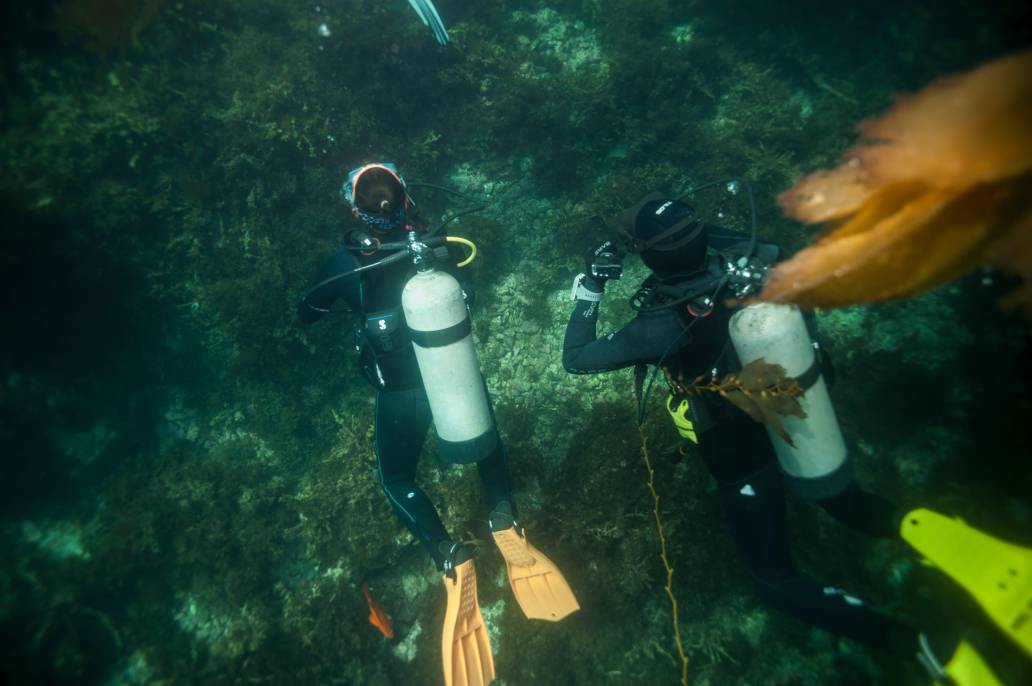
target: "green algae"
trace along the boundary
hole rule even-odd
[[[48,306],[77,308],[76,291],[101,301],[122,288],[134,302],[116,317],[145,318],[113,362],[58,372],[5,355],[0,407],[48,438],[11,433],[66,489],[36,488],[2,530],[1,613],[18,679],[128,683],[439,683],[438,624],[444,601],[435,572],[393,516],[377,485],[371,445],[372,395],[352,361],[346,316],[302,330],[293,311],[317,264],[337,243],[347,220],[337,193],[344,169],[370,157],[394,159],[410,179],[443,180],[491,201],[487,212],[458,222],[455,232],[478,241],[476,335],[513,471],[524,525],[567,574],[585,609],[559,626],[530,625],[512,601],[500,560],[487,542],[480,545],[481,591],[503,683],[662,683],[677,672],[636,437],[630,373],[571,378],[559,360],[570,283],[587,244],[598,237],[594,214],[609,218],[648,189],[677,190],[734,172],[756,183],[763,233],[795,248],[809,236],[780,218],[771,199],[801,172],[832,161],[849,142],[856,120],[877,111],[899,90],[999,52],[1006,6],[981,36],[955,38],[964,17],[890,16],[879,29],[865,16],[831,16],[847,29],[870,29],[861,45],[901,45],[855,61],[817,27],[729,17],[726,12],[664,1],[483,3],[449,10],[454,47],[439,51],[401,4],[359,1],[324,7],[250,0],[170,5],[136,50],[117,60],[25,43],[7,73],[0,146],[7,172],[0,183],[11,221],[30,220],[59,234],[64,250],[94,265],[94,250],[128,272],[98,291],[80,289],[101,276],[79,273]],[[1021,324],[993,313],[987,292],[969,283],[898,306],[821,316],[841,376],[834,392],[862,481],[909,503],[928,500],[1007,531],[1028,520],[1028,475],[1003,458],[1020,450],[1027,388],[971,360],[984,345],[1000,360],[1018,359]],[[694,683],[922,683],[917,670],[815,632],[760,605],[721,525],[718,506],[699,460],[679,458],[658,397],[651,399],[649,421]],[[802,504],[791,514],[804,567],[915,615],[941,588],[904,563],[905,551],[848,534]],[[473,470],[444,469],[429,448],[419,472],[450,530],[463,539],[488,541],[483,501]],[[624,300],[645,272],[629,261],[626,279],[610,288],[599,329],[611,331],[630,315]],[[368,579],[395,622],[400,641],[390,645],[368,624],[359,586]],[[738,199],[704,198],[729,226],[745,227]],[[92,628],[101,639],[96,663],[84,657],[97,645],[67,638],[67,626]],[[39,236],[26,230],[17,239],[30,246]],[[33,338],[14,324],[4,335]],[[16,484],[48,478],[24,472]],[[870,397],[893,399],[872,411]]]

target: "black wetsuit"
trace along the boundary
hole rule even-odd
[[[443,566],[451,539],[430,499],[415,483],[416,467],[432,417],[401,307],[401,291],[414,270],[409,259],[339,279],[310,292],[299,304],[299,318],[306,324],[319,320],[338,300],[343,300],[353,312],[356,341],[361,350],[361,370],[377,391],[375,411],[374,447],[380,484],[397,515],[432,555],[439,568]],[[495,512],[504,501],[512,507],[511,483],[503,447],[500,443],[495,451],[477,464],[490,509]],[[319,284],[330,278],[382,258],[383,254],[367,257],[342,247],[324,264],[314,283]],[[405,231],[398,229],[386,234],[376,233],[381,243],[405,241]],[[461,281],[468,304],[472,304],[472,290],[456,271],[453,261],[443,267]]]
[[[910,652],[917,643],[917,632],[888,617],[876,612],[843,591],[803,578],[792,560],[786,521],[783,484],[773,447],[763,426],[730,404],[718,399],[704,402],[709,420],[697,428],[701,457],[717,483],[721,504],[736,544],[748,564],[762,597],[770,604],[828,631],[898,652]],[[663,366],[689,380],[716,370],[719,375],[740,368],[729,342],[728,321],[734,311],[719,304],[712,313],[695,321],[686,333],[685,326],[694,319],[671,308],[639,314],[619,330],[598,340],[596,333],[599,303],[581,300],[575,306],[565,333],[563,363],[568,372],[581,374],[605,372],[642,364],[656,364],[663,357]],[[897,532],[898,516],[890,502],[850,485],[835,496],[817,501],[827,512],[848,525],[875,536],[891,537]]]

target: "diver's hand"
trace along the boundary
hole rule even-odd
[[[618,244],[612,240],[607,240],[586,251],[585,257],[585,269],[586,283],[589,279],[601,287],[607,280],[618,280],[622,274],[622,256]]]

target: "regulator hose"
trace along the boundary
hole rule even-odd
[[[456,236],[447,236],[446,241],[463,245],[469,249],[469,255],[463,260],[455,265],[460,268],[467,266],[474,261],[477,255],[477,247],[471,240]]]

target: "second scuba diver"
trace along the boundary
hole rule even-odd
[[[328,259],[299,305],[300,320],[307,324],[320,320],[341,299],[352,312],[362,371],[376,392],[374,446],[379,483],[397,516],[428,551],[441,573],[448,596],[442,638],[442,654],[445,684],[489,684],[495,676],[492,653],[477,600],[473,549],[451,537],[426,493],[415,483],[416,467],[428,429],[434,422],[441,458],[454,464],[476,463],[489,505],[488,523],[494,539],[506,562],[510,585],[527,618],[558,621],[580,607],[557,567],[528,542],[518,523],[505,451],[494,424],[494,416],[473,348],[469,315],[474,292],[457,268],[473,259],[451,248],[463,240],[439,235],[442,225],[430,230],[415,218],[406,183],[391,163],[361,165],[349,173],[342,192],[360,226],[348,233],[344,246]]]
[[[762,304],[744,308],[728,301],[757,293],[766,270],[780,258],[777,245],[756,241],[755,222],[752,237],[705,223],[682,199],[653,192],[624,212],[614,231],[619,235],[586,252],[585,272],[576,277],[571,296],[576,302],[566,327],[562,364],[570,373],[587,374],[636,367],[640,424],[645,409],[641,393],[647,364],[662,371],[671,389],[666,405],[683,440],[694,445],[716,483],[724,516],[739,551],[749,567],[760,595],[769,604],[819,628],[907,657],[916,657],[935,679],[945,681],[981,659],[968,644],[953,637],[931,636],[869,607],[851,593],[804,577],[797,569],[790,550],[784,498],[784,483],[846,525],[876,537],[899,536],[903,512],[880,496],[862,490],[852,479],[844,444],[822,378],[821,357],[807,330],[810,325],[795,308]],[[764,426],[718,394],[690,392],[693,380],[718,381],[757,357],[750,336],[761,330],[759,350],[773,359],[795,346],[787,355],[803,361],[789,372],[810,399],[807,412],[806,425],[791,442],[769,436]],[[613,333],[599,339],[596,329],[605,283],[621,276],[621,258],[628,252],[638,254],[651,272],[630,301],[639,314]],[[933,512],[919,510],[905,516],[916,525],[919,514],[930,532]],[[941,540],[958,540],[944,528]]]

